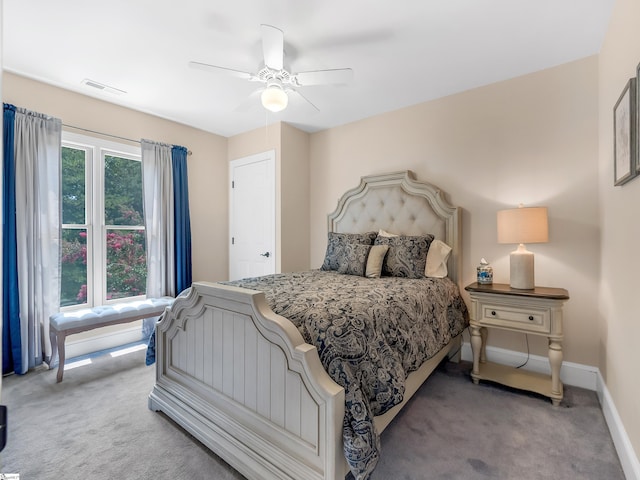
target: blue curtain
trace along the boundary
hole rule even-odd
[[[20,323],[20,315],[17,260],[16,219],[15,170],[14,136],[15,126],[15,115],[16,107],[8,104],[3,104],[3,210],[2,214],[3,226],[3,313],[3,328],[2,333],[3,351],[2,366],[3,374],[15,371],[19,372],[23,371]]]
[[[172,157],[174,203],[174,219],[175,233],[174,238],[175,246],[175,287],[176,295],[192,285],[192,267],[191,236],[189,206],[188,184],[187,171],[187,148],[180,146],[173,146],[171,151]]]

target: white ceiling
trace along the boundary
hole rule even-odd
[[[98,2],[83,0],[5,0],[3,15],[3,69],[25,76],[228,137],[281,120],[313,132],[546,68],[598,53],[602,44],[614,0],[234,0],[226,2],[207,0],[114,0]],[[292,104],[280,114],[267,113],[255,98],[254,107],[242,113],[236,110],[259,84],[189,68],[187,63],[192,60],[254,73],[261,67],[262,55],[260,26],[263,22],[284,30],[286,65],[291,72],[348,67],[354,69],[354,80],[349,86],[311,86],[298,89],[321,110],[314,114],[304,105]],[[104,93],[80,83],[87,78],[127,92],[120,95]]]

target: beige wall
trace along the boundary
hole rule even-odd
[[[493,264],[495,281],[505,283],[509,280],[509,254],[516,246],[496,244],[496,211],[520,204],[549,206],[550,243],[528,246],[536,255],[536,284],[567,288],[572,296],[565,309],[565,361],[597,366],[599,349],[597,294],[599,271],[598,182],[597,141],[597,57],[590,57],[579,61],[313,134],[311,138],[311,215],[311,266],[320,266],[326,245],[326,215],[334,210],[338,199],[345,190],[357,186],[361,175],[409,169],[415,171],[418,179],[431,182],[443,189],[454,204],[463,207],[463,285],[475,281],[475,267],[483,256]],[[489,344],[524,352],[524,336],[491,331]],[[545,356],[547,351],[545,338],[530,337],[532,353]]]
[[[309,134],[287,124],[282,124],[282,134],[281,177],[282,187],[281,191],[282,207],[282,251],[286,253],[282,263],[282,272],[300,271],[309,269],[309,180]]]
[[[279,155],[281,140],[281,136],[282,124],[278,122],[269,125],[264,128],[256,129],[237,135],[228,138],[228,159],[229,161],[264,152],[271,150],[275,150],[278,157]]]
[[[5,102],[60,118],[66,124],[133,139],[147,138],[152,140],[185,146],[193,153],[188,158],[188,166],[193,258],[193,280],[222,280],[227,278],[227,251],[222,246],[226,245],[228,225],[227,218],[228,203],[227,184],[227,139],[216,135],[89,97],[58,88],[9,73],[4,71],[2,97]]]
[[[599,57],[599,76],[600,128],[599,163],[600,175],[599,190],[601,209],[602,240],[601,259],[600,309],[602,320],[599,331],[601,345],[599,366],[637,456],[640,457],[640,375],[637,370],[640,363],[640,350],[637,345],[640,334],[640,319],[638,313],[638,293],[640,265],[639,245],[640,235],[640,222],[638,212],[640,201],[640,179],[635,179],[623,186],[613,187],[613,118],[612,109],[629,78],[636,76],[636,68],[640,59],[640,31],[637,25],[640,14],[640,2],[633,0],[618,0],[615,5],[606,38]]]

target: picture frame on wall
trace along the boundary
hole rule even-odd
[[[637,94],[636,89],[637,79],[632,77],[625,86],[613,109],[614,117],[614,185],[619,186],[624,184],[635,177],[638,173],[637,144],[637,107],[636,100]]]
[[[635,139],[636,151],[636,175],[640,176],[640,120],[638,117],[640,114],[640,96],[637,91],[638,87],[638,80],[640,73],[640,62],[636,68],[636,107],[635,112],[636,116],[635,118],[636,122],[634,131],[636,135]]]

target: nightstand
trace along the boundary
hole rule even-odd
[[[558,406],[563,397],[563,386],[560,380],[560,371],[563,359],[562,348],[563,333],[562,324],[562,310],[564,302],[570,298],[566,289],[539,287],[528,290],[512,289],[508,284],[494,284],[486,285],[474,283],[464,288],[469,292],[471,299],[470,319],[471,343],[473,354],[473,368],[471,376],[476,385],[481,380],[492,381],[515,388],[535,392],[551,398],[553,405]],[[489,328],[493,328],[547,337],[549,344],[548,356],[551,369],[551,377],[486,361],[486,341]]]

